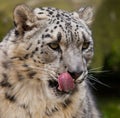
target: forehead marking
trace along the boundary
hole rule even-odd
[[[61,33],[59,31],[57,35],[57,39],[60,43],[60,41],[62,37]]]
[[[48,24],[54,25],[53,26],[51,29],[50,26],[48,30],[48,28],[44,31],[47,33],[49,31],[51,33],[52,33],[58,28],[60,28],[63,32],[64,34],[65,32],[66,40],[68,43],[72,41],[73,43],[73,40],[77,41],[81,40],[79,39],[81,38],[85,39],[86,37],[86,35],[85,37],[83,33],[83,37],[80,37],[78,32],[80,32],[84,33],[81,31],[85,30],[86,33],[90,33],[89,32],[87,29],[87,27],[84,27],[84,23],[81,23],[83,22],[77,20],[68,12],[63,11],[53,8],[41,8],[39,9],[35,9],[34,12],[37,12],[40,16],[42,13],[42,15],[44,14],[49,15],[50,18]],[[58,41],[60,41],[62,37],[62,36],[61,32],[58,31],[57,37],[56,37]],[[51,38],[51,35],[49,34],[44,34],[42,35],[42,39],[47,38]],[[53,16],[54,14],[54,18]]]
[[[45,36],[44,34],[44,38],[51,38],[51,35],[50,34],[46,34]]]

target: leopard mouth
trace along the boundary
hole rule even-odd
[[[57,88],[58,86],[58,82],[56,80],[52,79],[53,80],[48,80],[49,86],[49,87],[53,88]]]
[[[56,89],[58,93],[59,92],[66,93],[70,93],[71,91],[75,91],[74,90],[77,86],[77,85],[82,83],[85,79],[86,78],[84,75],[84,78],[81,74],[81,76],[77,78],[72,78],[75,76],[71,76],[68,72],[64,72],[66,73],[63,73],[59,75],[57,80],[53,79],[48,81],[50,87]]]

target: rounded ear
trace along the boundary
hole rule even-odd
[[[27,5],[23,4],[21,5],[19,5],[15,8],[14,13],[14,23],[16,28],[17,34],[22,35],[23,35],[25,31],[27,31],[31,30],[34,26],[35,15],[32,13],[32,11]]]
[[[93,8],[91,7],[87,7],[85,8],[80,8],[78,12],[79,16],[80,19],[84,20],[87,25],[90,26],[92,24],[94,12],[93,14]]]

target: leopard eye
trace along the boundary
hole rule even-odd
[[[51,49],[55,50],[59,50],[60,48],[58,43],[56,42],[52,42],[54,43],[50,43],[48,44]]]
[[[82,50],[84,50],[88,48],[90,44],[90,42],[84,42],[82,48]]]

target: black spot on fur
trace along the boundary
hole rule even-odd
[[[24,80],[23,74],[22,76],[20,73],[17,73],[17,76],[19,81]]]
[[[52,111],[53,113],[58,111],[59,110],[55,107],[56,108],[52,109]]]
[[[74,116],[72,116],[72,118],[77,118]]]
[[[72,32],[70,32],[71,36],[71,40],[74,41],[74,37]]]
[[[51,30],[51,33],[53,33],[53,30]]]
[[[28,67],[28,65],[27,64],[23,64],[23,67]]]
[[[43,37],[47,38],[51,38],[51,35],[49,34],[47,34]]]
[[[40,40],[38,40],[38,44],[40,44]]]
[[[49,11],[49,14],[52,15],[54,13],[51,11]]]
[[[24,59],[28,59],[29,55],[30,54],[26,54],[24,57]]]
[[[0,86],[5,87],[11,87],[11,85],[8,81],[8,77],[4,72],[3,75],[2,74],[3,78],[4,79],[0,82]]]
[[[7,57],[8,53],[7,55],[7,51],[4,50],[3,52]]]
[[[2,64],[3,68],[7,69],[9,66],[9,62],[3,62]]]
[[[49,117],[53,114],[46,112],[44,113]]]
[[[60,32],[59,32],[57,35],[57,39],[60,43],[62,36]]]
[[[61,54],[60,61],[64,60],[63,59],[62,55]]]
[[[46,114],[48,116],[52,116],[54,113],[58,111],[59,110],[55,107],[50,110],[50,111],[46,109],[45,115]]]
[[[15,31],[15,35],[18,36],[19,34],[19,33],[16,29]]]
[[[30,71],[28,74],[29,79],[32,79],[37,73],[34,71]]]
[[[49,30],[50,29],[46,29],[45,32],[48,32]]]
[[[58,26],[54,26],[54,29],[58,28],[56,27]]]
[[[23,22],[23,26],[22,27],[24,31],[29,31],[33,29],[33,26],[31,27],[24,23]]]
[[[3,78],[3,79],[7,79],[8,81],[8,77],[6,73],[4,73],[2,74]]]
[[[0,86],[5,87],[11,87],[11,84],[5,80],[4,79],[1,83],[0,81]]]
[[[5,96],[5,98],[12,102],[15,102],[16,100],[14,95],[10,95],[6,93]]]
[[[38,62],[34,59],[33,60],[34,62]]]
[[[43,51],[41,51],[40,54],[43,54]]]
[[[42,39],[44,39],[44,35],[42,35]]]
[[[41,63],[39,60],[38,63]]]
[[[62,103],[63,108],[65,108],[69,107],[69,106],[72,102],[72,101],[68,99],[63,102],[65,103]]]
[[[38,51],[39,49],[40,48],[36,47],[35,51]]]
[[[87,111],[85,107],[83,110],[84,115],[85,114],[87,114]]]
[[[44,45],[41,45],[41,49],[43,46]]]
[[[29,56],[32,58],[36,52],[35,50],[31,52],[33,53]]]
[[[27,109],[29,107],[24,104],[20,106],[24,109]]]
[[[32,45],[32,43],[30,43],[30,44],[27,48],[26,50],[29,50]]]
[[[17,25],[15,21],[13,22],[15,27],[17,27]]]
[[[57,21],[56,24],[59,24],[61,22]]]
[[[56,17],[60,17],[60,14],[57,14]]]

